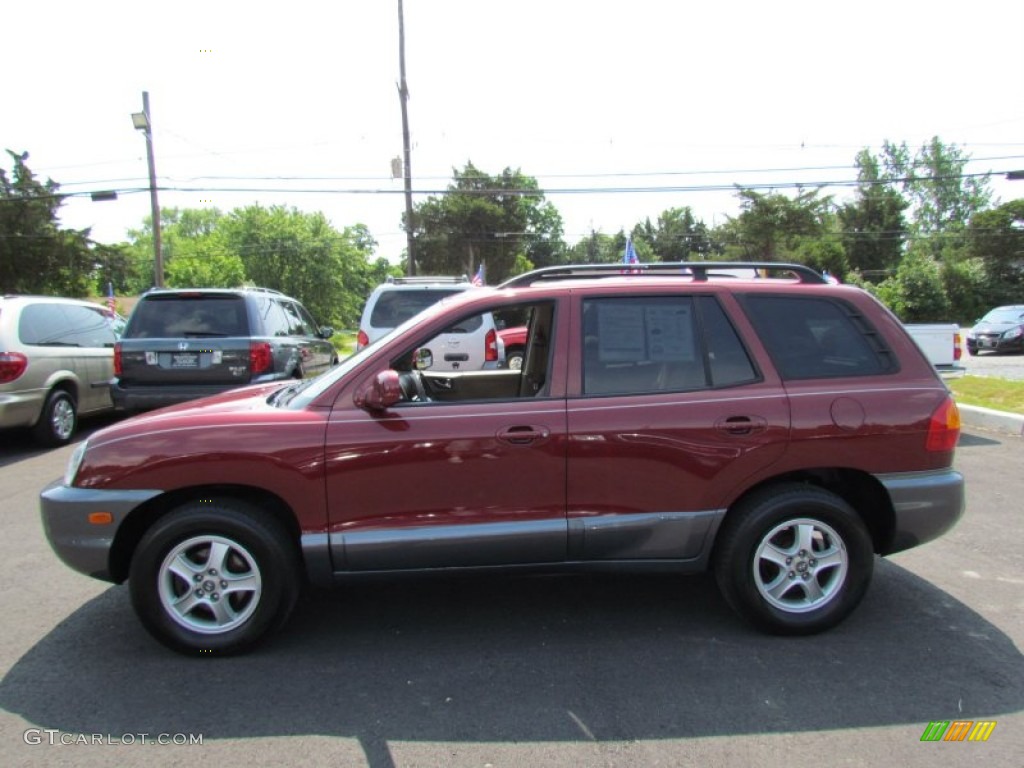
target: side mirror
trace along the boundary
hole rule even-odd
[[[433,359],[432,352],[427,348],[419,348],[414,354],[414,365],[417,370],[423,370],[431,368],[433,365]]]
[[[329,326],[324,326],[319,329],[318,334],[319,337],[326,340],[330,339],[334,334],[334,329]]]
[[[398,372],[390,369],[379,372],[355,397],[355,406],[371,411],[382,411],[398,403],[402,398],[402,392]]]

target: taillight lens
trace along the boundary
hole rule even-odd
[[[364,330],[360,329],[357,335],[357,345],[356,347],[357,351],[369,345],[369,340],[368,336]]]
[[[0,353],[0,383],[4,383],[13,381],[22,375],[26,369],[28,361],[26,356],[19,353]]]
[[[935,411],[932,415],[929,424],[926,442],[926,450],[933,452],[946,452],[954,450],[959,438],[961,427],[961,421],[959,411],[953,398],[949,396]]]
[[[258,374],[268,370],[272,367],[273,359],[271,345],[266,342],[250,342],[250,370],[251,374]]]
[[[496,330],[492,329],[487,332],[485,339],[485,361],[489,362],[498,361],[497,334]]]
[[[113,360],[114,370],[114,374],[119,377],[123,374],[122,359],[122,346],[120,342],[116,342],[114,346]]]
[[[954,335],[954,361],[957,362],[961,360],[962,353],[962,349],[961,342],[962,342],[961,335],[958,331]]]

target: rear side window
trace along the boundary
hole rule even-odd
[[[242,297],[206,295],[190,296],[171,295],[148,298],[140,301],[132,315],[125,336],[129,338],[192,338],[248,336],[249,332],[245,302]]]
[[[608,298],[585,300],[583,306],[583,389],[585,394],[619,394],[681,391],[738,384],[755,380],[757,375],[735,331],[715,298],[671,297]]]
[[[99,306],[94,310],[88,307],[73,305],[40,303],[25,306],[21,314],[19,325],[19,338],[23,344],[41,346],[112,347],[117,338],[109,316]]]
[[[423,290],[400,290],[384,291],[379,294],[370,316],[370,326],[377,328],[394,328],[439,301],[458,292],[446,289],[425,289]]]
[[[739,298],[783,379],[804,379],[888,374],[898,370],[896,359],[876,329],[850,304],[839,299],[816,297],[748,295]]]

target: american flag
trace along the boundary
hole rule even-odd
[[[114,291],[112,284],[112,282],[108,282],[107,306],[112,313],[116,311],[116,303]]]
[[[484,265],[485,264],[481,263],[476,273],[471,281],[472,285],[476,286],[481,287],[485,284],[485,270]]]
[[[631,237],[627,237],[625,249],[623,257],[623,264],[630,265],[638,264],[638,259],[632,242]],[[639,270],[623,269],[622,274],[630,274],[639,273]]]

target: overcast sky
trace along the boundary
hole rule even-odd
[[[491,175],[509,166],[537,179],[564,217],[566,240],[573,244],[592,229],[611,234],[672,207],[690,206],[710,226],[738,212],[732,185],[805,184],[853,179],[855,153],[890,140],[918,147],[935,135],[973,156],[967,172],[996,172],[992,187],[1003,201],[1024,196],[1024,182],[1004,182],[1005,171],[1024,168],[1024,4],[1018,0],[807,2],[636,0],[615,3],[602,0],[404,0],[414,190],[441,190],[468,160]],[[401,155],[397,0],[122,2],[118,0],[11,2],[4,9],[1,149],[30,152],[29,167],[70,193],[122,189],[117,201],[92,203],[87,194],[64,204],[63,225],[91,229],[100,242],[118,242],[149,213],[145,142],[130,121],[149,91],[161,206],[233,208],[255,202],[323,211],[337,228],[364,222],[379,242],[379,254],[396,260],[404,247],[402,180],[391,179],[391,159]],[[670,187],[672,192],[579,191]],[[846,199],[847,188],[826,190]]]

